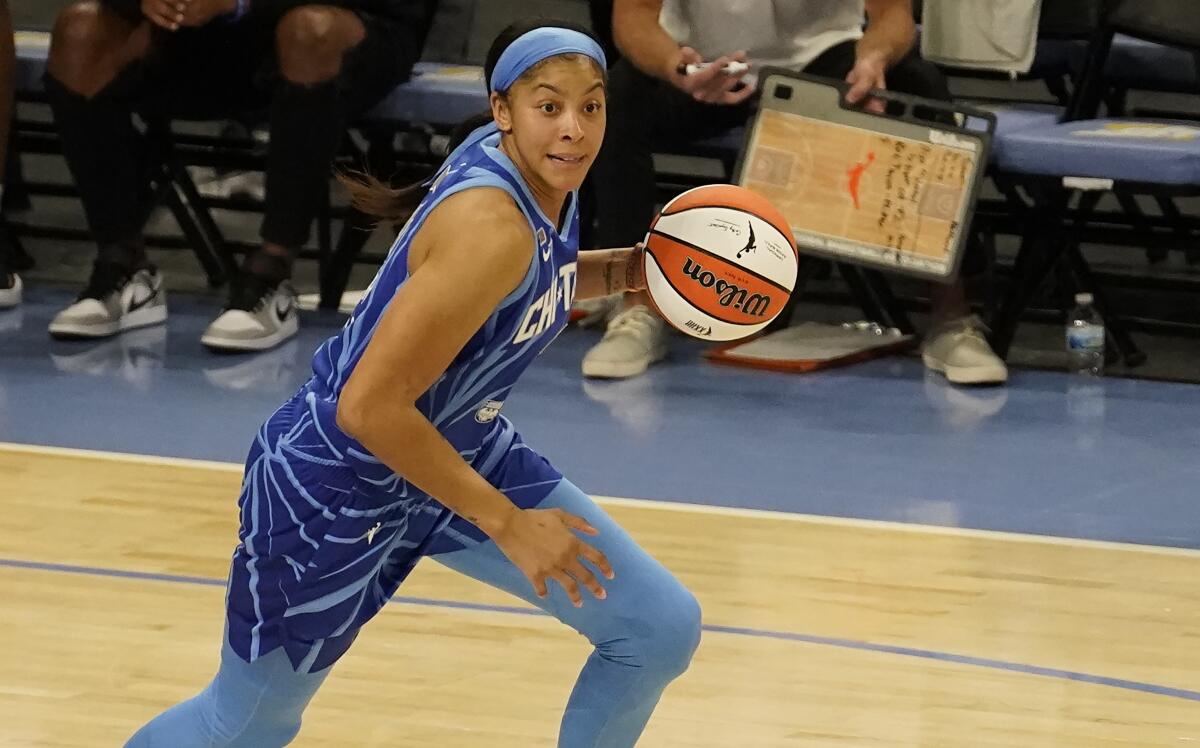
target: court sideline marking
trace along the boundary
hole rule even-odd
[[[910,533],[986,539],[1020,543],[1074,547],[1183,557],[1200,559],[1200,549],[1196,549],[1001,531],[953,527],[905,522],[829,516],[770,510],[720,506],[682,501],[653,500],[590,495],[601,505],[641,508],[665,511],[764,519],[841,527],[874,529]],[[244,466],[239,463],[84,449],[0,442],[0,451],[101,460],[125,463],[189,468],[241,474]]]

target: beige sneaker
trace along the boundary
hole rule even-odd
[[[644,305],[636,305],[617,314],[609,323],[603,339],[589,350],[582,360],[582,374],[587,377],[618,379],[632,377],[643,373],[653,363],[662,359],[666,354],[664,322],[653,312]]]
[[[992,350],[984,335],[984,326],[978,318],[972,315],[939,326],[930,332],[922,349],[922,358],[925,366],[931,370],[944,374],[952,384],[1000,384],[1007,381],[1008,374],[1006,365]]]

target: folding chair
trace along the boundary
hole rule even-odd
[[[1129,367],[1146,360],[1114,313],[1104,289],[1097,287],[1080,249],[1080,233],[1103,195],[1174,197],[1200,194],[1200,124],[1188,121],[1097,116],[1108,74],[1107,66],[1116,33],[1192,51],[1200,49],[1200,15],[1190,0],[1111,0],[1104,9],[1099,28],[1088,46],[1083,73],[1061,121],[1050,125],[1037,124],[999,135],[997,171],[1028,189],[1035,199],[1013,270],[1013,278],[1000,310],[992,322],[992,345],[998,354],[1006,356],[1021,313],[1032,300],[1045,276],[1065,261],[1059,276],[1093,292],[1108,325],[1111,348]],[[1078,196],[1073,221],[1064,222],[1069,205]]]

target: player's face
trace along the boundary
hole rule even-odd
[[[533,184],[557,193],[578,189],[602,145],[606,121],[604,81],[596,64],[582,54],[552,59],[531,71],[510,88],[503,112],[496,112],[509,121],[499,121],[502,128],[511,131],[511,141],[519,157],[519,165]]]

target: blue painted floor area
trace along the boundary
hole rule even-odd
[[[676,336],[671,359],[641,378],[620,382],[583,381],[578,361],[600,332],[568,329],[529,371],[504,409],[530,442],[584,489],[597,494],[1185,547],[1200,548],[1200,460],[1200,387],[1123,379],[1088,380],[1054,373],[1014,371],[1008,388],[968,390],[949,387],[913,358],[892,358],[819,374],[785,375],[714,366],[699,359],[703,347]],[[52,314],[72,299],[64,289],[33,288],[23,308],[0,313],[0,441],[240,462],[260,422],[307,378],[310,354],[345,318],[335,314],[302,314],[302,335],[271,352],[247,357],[207,353],[198,343],[200,332],[218,311],[218,299],[174,295],[169,324],[98,343],[55,343],[44,332]]]

